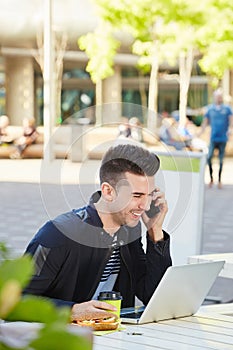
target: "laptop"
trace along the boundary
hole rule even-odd
[[[156,322],[164,320],[183,317],[190,316],[197,312],[203,302],[219,273],[224,265],[225,261],[215,261],[211,262],[205,262],[174,266],[170,266],[166,271],[164,275],[146,307],[145,306],[132,308],[122,308],[121,313],[121,319],[122,323],[142,324],[152,322]]]

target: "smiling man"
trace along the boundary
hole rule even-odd
[[[114,307],[96,299],[101,291],[119,291],[123,297],[122,306],[127,307],[133,306],[136,296],[146,305],[166,270],[171,264],[169,235],[162,228],[168,208],[164,195],[155,184],[155,176],[161,164],[158,157],[144,148],[130,144],[121,144],[109,149],[103,158],[99,172],[100,178],[100,190],[93,194],[88,205],[61,215],[45,224],[38,232],[26,249],[26,254],[30,254],[33,258],[35,263],[35,273],[25,291],[27,293],[44,296],[52,299],[56,305],[68,305],[71,309],[71,320],[78,320],[93,314],[102,317],[107,314],[107,310],[115,311]],[[143,221],[147,229],[146,251],[143,250],[141,239],[141,221]],[[157,208],[154,215],[147,211]]]

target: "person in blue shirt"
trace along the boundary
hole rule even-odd
[[[208,105],[205,112],[202,127],[201,134],[209,124],[211,129],[210,138],[209,149],[208,153],[207,162],[209,167],[210,179],[209,187],[212,187],[214,183],[213,173],[212,160],[214,154],[214,150],[217,149],[218,151],[219,164],[218,181],[218,188],[222,188],[222,184],[221,180],[225,150],[228,139],[228,135],[233,125],[233,115],[232,110],[230,106],[223,103],[223,93],[220,88],[215,90],[213,94],[213,104]]]

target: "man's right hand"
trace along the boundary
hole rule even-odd
[[[102,301],[94,300],[90,300],[92,301],[85,302],[78,304],[74,304],[71,310],[71,321],[81,320],[89,320],[94,318],[98,318],[111,317],[111,316],[115,317],[116,316],[110,312],[113,311],[113,312],[117,310],[115,306],[109,304]]]

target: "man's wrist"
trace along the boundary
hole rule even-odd
[[[155,229],[149,229],[148,232],[148,234],[150,238],[152,241],[152,242],[156,243],[160,241],[163,241],[164,239],[164,234],[162,229],[158,229],[154,230]]]

